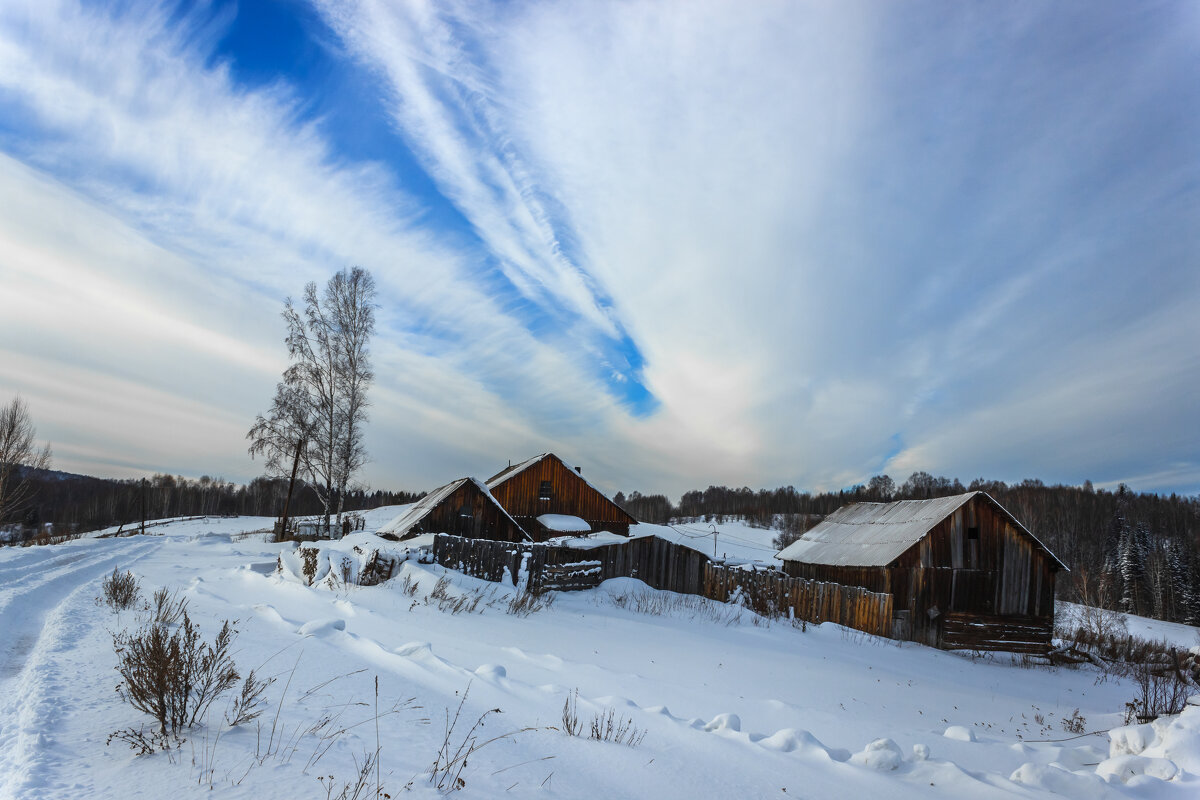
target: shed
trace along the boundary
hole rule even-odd
[[[1053,632],[1055,576],[1067,567],[1007,510],[983,491],[926,500],[850,504],[839,509],[777,555],[790,576],[857,586],[893,595],[893,636],[947,649],[1004,650],[1016,652],[1046,652]]]
[[[474,478],[461,478],[432,491],[381,528],[377,533],[386,538],[403,540],[425,533],[447,533],[465,537],[515,542],[529,539],[522,527],[510,516],[491,494],[482,482]]]
[[[628,536],[630,525],[638,522],[584,478],[578,468],[573,469],[552,453],[546,453],[508,467],[487,481],[487,487],[495,498],[514,519],[536,539],[541,540],[560,533],[551,531],[537,522],[538,518],[547,515],[571,516],[584,520],[593,531],[606,531]]]

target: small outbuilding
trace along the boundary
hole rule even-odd
[[[474,478],[461,478],[431,492],[379,529],[378,534],[387,538],[399,540],[409,539],[424,533],[445,533],[472,538],[514,542],[530,540],[524,530],[493,497],[483,483]]]
[[[1017,652],[1046,652],[1053,633],[1056,574],[1067,567],[1008,511],[983,491],[947,497],[882,503],[857,503],[840,508],[777,555],[786,573],[794,577],[856,586],[893,595],[893,637],[947,649],[1003,650]]]
[[[584,478],[578,468],[573,469],[552,453],[546,453],[508,467],[487,481],[487,488],[502,507],[537,541],[563,534],[563,518],[568,517],[583,521],[591,531],[606,531],[628,536],[630,525],[638,522]],[[572,522],[578,534],[584,532],[578,522]],[[538,521],[543,518],[550,523]]]

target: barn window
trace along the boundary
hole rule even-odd
[[[967,540],[979,540],[980,536],[980,530],[978,526],[970,526],[967,530]]]
[[[543,480],[540,484],[539,492],[538,496],[539,500],[547,501],[552,499],[552,494],[551,481]]]
[[[467,504],[463,504],[458,511],[458,515],[461,517],[466,517],[468,518],[473,516],[471,507]]]

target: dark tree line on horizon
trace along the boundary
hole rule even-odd
[[[259,477],[244,485],[206,476],[196,479],[160,474],[147,479],[120,480],[38,471],[28,475],[33,499],[19,521],[18,539],[30,540],[48,525],[55,535],[83,532],[121,525],[134,526],[143,519],[152,520],[171,517],[237,515],[276,517],[281,513],[287,493],[288,478]],[[413,502],[425,494],[402,491],[377,491],[350,490],[344,497],[344,511],[356,511]],[[293,513],[301,517],[323,514],[325,509],[319,495],[302,486],[292,499]]]
[[[771,490],[714,486],[684,493],[675,505],[664,494],[618,493],[613,499],[640,521],[660,523],[681,519],[721,523],[727,518],[742,518],[761,527],[777,527],[796,535],[848,503],[927,499],[982,489],[1005,507],[1072,571],[1059,577],[1058,598],[1174,621],[1200,624],[1200,497],[1136,493],[1121,485],[1116,492],[1094,488],[1089,480],[1082,486],[1048,485],[1035,478],[1012,484],[980,478],[965,486],[958,480],[917,471],[901,484],[886,475],[874,476],[867,484],[836,492],[808,493],[789,486]]]

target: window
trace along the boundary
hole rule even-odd
[[[552,499],[552,494],[551,481],[543,480],[540,484],[538,498],[539,500],[548,501]]]
[[[970,541],[978,541],[980,537],[980,530],[978,526],[970,526],[967,530],[967,539]]]

